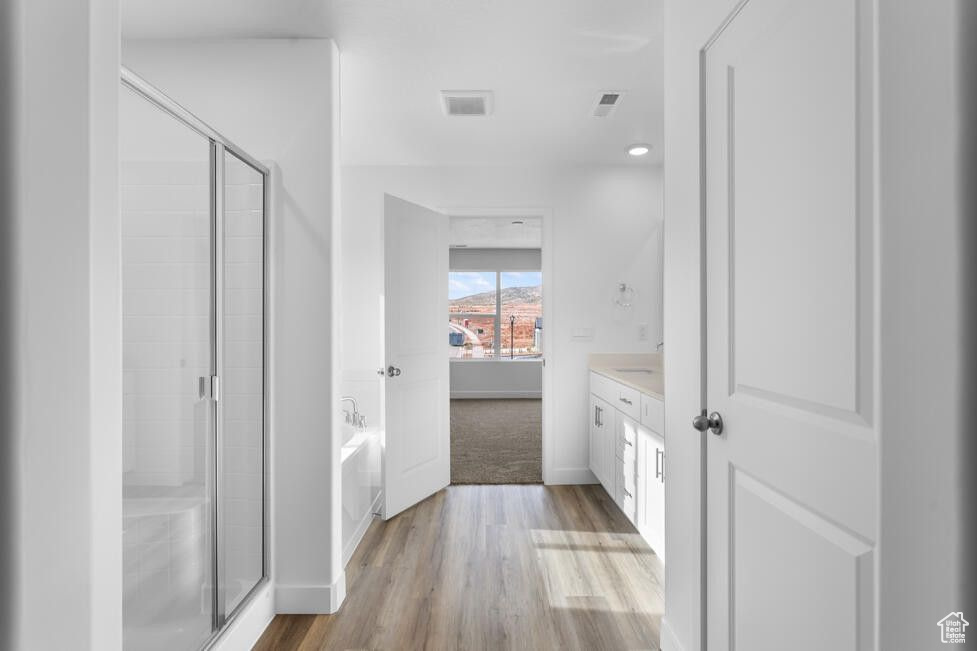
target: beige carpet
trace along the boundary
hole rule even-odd
[[[541,400],[525,399],[486,399],[482,400],[451,400],[450,413],[451,435],[451,481],[455,484],[514,484],[542,482],[541,459],[542,438],[541,417]]]

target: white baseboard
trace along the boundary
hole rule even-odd
[[[562,485],[595,484],[599,482],[589,468],[558,468],[548,470],[544,479],[544,483],[548,485]]]
[[[275,591],[275,611],[280,614],[332,614],[338,611],[345,597],[345,571],[332,585],[287,585],[277,584]]]
[[[541,399],[542,395],[541,391],[450,391],[450,399]]]
[[[210,648],[211,651],[237,651],[241,649],[251,649],[271,622],[276,613],[274,596],[275,592],[270,582],[256,593],[251,601],[244,608],[230,623],[226,629]]]
[[[678,639],[668,621],[663,617],[661,621],[661,626],[660,645],[661,651],[684,651],[684,648]]]
[[[374,518],[373,514],[379,512],[383,493],[380,489],[374,501],[361,520],[357,525],[352,537],[344,547],[342,560],[344,568],[347,565]]]

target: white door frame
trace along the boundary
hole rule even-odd
[[[477,217],[494,218],[539,217],[542,223],[541,260],[544,287],[543,296],[544,329],[543,342],[542,394],[542,476],[544,484],[550,484],[552,476],[551,465],[553,457],[550,447],[553,441],[552,424],[552,400],[548,399],[552,390],[552,382],[551,365],[546,365],[546,360],[550,358],[553,347],[553,338],[547,333],[553,331],[553,288],[556,284],[552,271],[553,265],[552,242],[552,212],[551,208],[535,207],[521,208],[517,207],[501,208],[439,206],[435,209],[451,217]]]

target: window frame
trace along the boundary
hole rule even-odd
[[[463,318],[494,317],[493,355],[489,357],[474,358],[454,357],[449,359],[460,361],[482,361],[486,360],[503,361],[525,361],[525,358],[519,359],[512,358],[510,350],[510,358],[502,355],[502,292],[501,279],[503,273],[519,273],[519,271],[509,271],[501,269],[469,270],[449,270],[449,276],[454,273],[495,273],[495,313],[454,312],[448,311],[449,320],[458,317]],[[525,270],[526,272],[539,273],[542,287],[542,269],[538,270]],[[542,351],[539,351],[539,356],[542,357]]]

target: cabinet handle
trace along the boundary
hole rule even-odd
[[[625,445],[629,446],[633,446],[633,443],[629,440],[625,439]]]
[[[597,423],[598,427],[603,427],[602,416],[602,408],[598,406],[596,409],[597,409]]]
[[[633,403],[629,399],[622,397],[620,397],[619,400],[624,403],[628,405],[632,405]]]
[[[628,498],[633,498],[632,494],[626,489],[622,489],[625,494]]]
[[[598,409],[599,409],[595,404],[594,409],[594,423],[595,427],[599,426],[598,415]]]
[[[660,464],[660,458],[663,457],[661,449],[656,448],[656,471],[655,478],[658,479],[662,477],[662,470]]]

